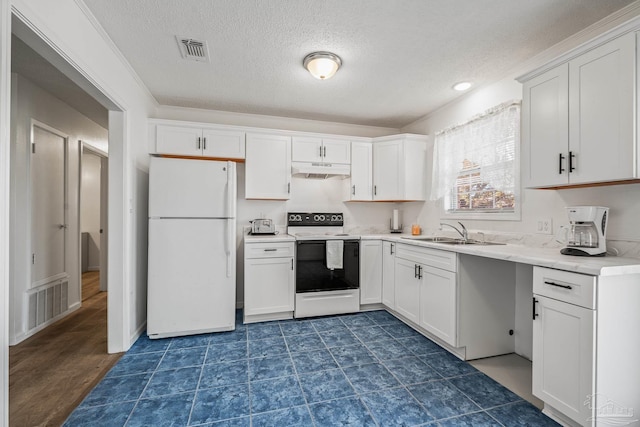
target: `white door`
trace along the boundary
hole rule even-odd
[[[293,257],[287,258],[259,258],[245,259],[245,285],[244,312],[245,316],[290,312],[294,311],[294,298],[295,294]]]
[[[65,260],[67,225],[65,206],[67,194],[66,187],[67,138],[54,130],[47,127],[34,124],[32,130],[31,179],[31,242],[32,252],[31,287],[35,287],[49,282],[53,280],[67,276]]]
[[[417,278],[417,263],[400,258],[395,258],[395,310],[409,320],[417,324],[419,323],[419,315],[420,305],[419,294],[420,290],[419,288],[420,282]]]
[[[203,149],[203,155],[206,157],[229,159],[245,159],[245,132],[234,131],[206,129],[202,131],[203,139],[202,145]]]
[[[235,247],[235,241],[228,239],[228,224],[233,220],[189,219],[149,219],[148,322],[148,334],[159,337],[177,335],[181,333],[194,333],[211,331],[232,330],[235,326],[235,250],[227,251],[229,246]]]
[[[260,199],[289,200],[291,191],[291,138],[287,136],[262,134],[247,134],[246,141],[245,199]]]
[[[101,250],[100,255],[100,291],[108,291],[108,159],[106,156],[101,158],[100,198],[100,246]]]
[[[420,302],[420,326],[452,345],[456,347],[456,318],[457,314],[456,305],[456,273],[423,265],[419,273],[421,277]]]
[[[360,304],[379,304],[382,300],[382,242],[379,240],[362,240],[360,243],[360,252],[361,256],[360,267]]]
[[[351,144],[350,141],[334,139],[323,139],[323,162],[328,163],[345,164],[349,164],[351,160],[351,152],[350,148]]]
[[[156,136],[156,152],[166,154],[197,156],[201,156],[203,147],[202,130],[199,128],[172,126],[158,125]]]
[[[293,137],[292,142],[292,161],[301,162],[321,162],[323,155],[322,139],[313,137]]]
[[[527,187],[551,186],[564,184],[568,183],[568,168],[569,110],[568,68],[567,64],[563,64],[527,82],[523,86],[522,128],[524,165],[523,178],[523,184]]]
[[[373,171],[372,156],[373,149],[371,143],[365,142],[352,142],[351,147],[351,177],[350,200],[372,200],[373,193],[372,188]]]
[[[374,192],[373,197],[374,200],[397,200],[402,198],[400,183],[400,172],[399,168],[401,155],[402,140],[394,141],[381,142],[373,144],[373,158],[374,162],[373,173]]]
[[[572,162],[575,169],[568,175],[571,184],[634,178],[634,118],[636,83],[635,73],[636,63],[636,35],[632,32],[584,54],[569,62],[569,136],[569,149],[574,156]]]
[[[222,218],[235,217],[236,192],[235,187],[235,164],[230,162],[152,157],[150,163],[149,202],[149,217],[198,218]]]
[[[541,296],[536,295],[535,312],[537,316],[533,323],[533,343],[532,378],[533,394],[559,411],[583,425],[590,425],[587,421],[593,414],[585,403],[594,391],[595,311]]]
[[[382,303],[390,309],[395,310],[395,248],[396,244],[388,241],[383,241],[382,282]]]

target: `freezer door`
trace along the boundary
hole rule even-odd
[[[150,219],[149,224],[148,319],[147,332],[150,337],[157,338],[229,330],[233,330],[235,326],[235,293],[236,289],[235,276],[235,245],[234,220],[188,219]]]
[[[149,196],[149,217],[180,218],[235,218],[236,196],[236,172],[235,163],[230,162],[152,157],[150,161]]]

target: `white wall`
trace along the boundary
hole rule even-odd
[[[108,131],[21,76],[14,74],[12,89],[13,106],[12,110],[11,181],[11,262],[10,281],[11,285],[10,330],[10,339],[13,345],[27,337],[26,293],[31,283],[31,266],[29,262],[31,252],[30,193],[30,168],[31,120],[35,119],[68,135],[67,168],[68,187],[67,206],[67,218],[68,222],[67,237],[68,255],[66,266],[69,277],[68,299],[70,308],[74,308],[80,304],[80,257],[78,236],[80,231],[79,207],[80,191],[80,159],[81,145],[78,140],[106,141],[108,137]]]
[[[101,160],[99,156],[85,151],[82,156],[81,197],[81,215],[80,226],[81,232],[85,232],[89,233],[87,244],[87,248],[81,248],[88,252],[88,269],[92,271],[98,271],[100,266],[100,194]]]

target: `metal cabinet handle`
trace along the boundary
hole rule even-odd
[[[321,145],[319,148],[319,156],[322,157],[323,157],[323,148]]]
[[[201,148],[201,137],[198,137],[197,140],[197,149],[200,150]]]
[[[422,279],[422,266],[420,265],[418,265],[418,279]]]
[[[374,185],[374,195],[377,195],[377,187],[378,186]]]
[[[203,149],[206,150],[207,148],[206,141],[207,143],[206,137],[203,137]]]
[[[277,248],[267,248],[263,250],[266,252],[272,252],[277,251]]]
[[[565,170],[563,167],[563,160],[566,158],[561,154],[563,153],[559,153],[559,174],[562,174]]]
[[[534,321],[538,316],[539,316],[537,312],[536,314],[536,303],[538,302],[536,298],[534,296],[532,299],[532,317]]]
[[[352,188],[352,195],[353,195],[357,194],[355,192],[355,185],[353,185]]]
[[[294,270],[294,261],[292,257],[291,262],[291,270]]]
[[[291,191],[290,190],[290,186],[291,186],[289,182],[287,185],[287,192],[289,195]]]
[[[323,149],[323,157],[326,157],[326,146],[324,146]]]
[[[575,167],[573,165],[574,161],[572,160],[575,158],[575,154],[571,151],[569,151],[569,173],[573,172],[575,169]]]
[[[392,242],[390,245],[390,254],[393,255],[394,253],[394,245]]]
[[[417,278],[418,276],[418,272],[417,274],[418,269],[418,265],[416,264],[414,264],[414,278]]]
[[[543,282],[548,285],[549,285],[566,289],[571,290],[573,286],[560,284],[553,282],[547,281]]]

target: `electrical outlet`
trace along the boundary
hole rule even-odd
[[[544,217],[542,218],[538,218],[536,226],[536,233],[539,234],[553,234],[552,225],[552,218],[550,217]]]

